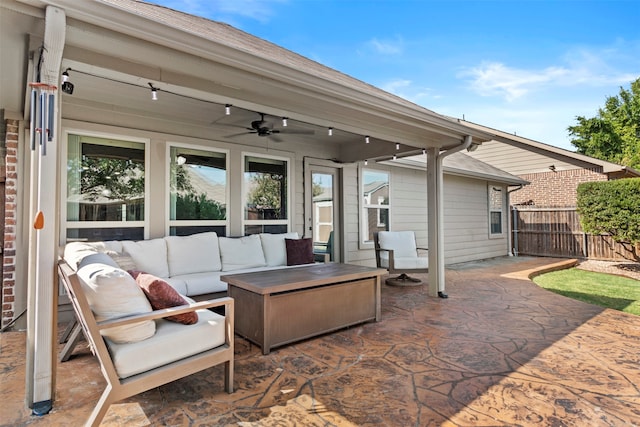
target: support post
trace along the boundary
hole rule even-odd
[[[429,148],[427,151],[427,206],[428,238],[428,247],[429,268],[428,279],[429,277],[428,292],[429,296],[436,297],[440,286],[440,282],[444,282],[444,272],[439,269],[441,254],[438,249],[439,244],[438,240],[440,223],[437,193],[438,191],[438,160],[439,148]]]

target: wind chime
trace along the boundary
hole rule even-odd
[[[31,89],[30,100],[30,144],[32,152],[39,149],[40,153],[38,157],[38,173],[39,177],[41,173],[41,156],[46,156],[47,152],[47,142],[51,142],[54,137],[54,130],[55,94],[57,87],[49,84],[38,82],[28,83]],[[40,231],[44,226],[44,215],[40,208],[41,193],[38,185],[38,210],[33,223],[34,228]]]

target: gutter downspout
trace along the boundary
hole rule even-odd
[[[442,152],[437,148],[428,149],[427,163],[428,193],[428,207],[429,211],[428,224],[429,248],[434,248],[429,253],[429,295],[444,298],[448,297],[445,291],[445,280],[444,267],[445,263],[444,250],[444,226],[443,222],[444,214],[443,191],[443,173],[442,166],[444,158],[452,154],[468,148],[472,142],[472,136],[466,135],[462,144]]]
[[[518,241],[517,232],[518,234],[517,219],[517,209],[515,206],[511,210],[510,200],[510,194],[514,192],[518,191],[522,189],[524,185],[520,184],[515,188],[507,191],[507,201],[506,199],[507,206],[511,211],[512,215],[511,214],[512,219],[509,221],[507,221],[508,231],[507,236],[509,252],[508,251],[508,256],[518,256],[518,252],[517,247]]]

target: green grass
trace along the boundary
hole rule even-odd
[[[536,277],[532,280],[538,285],[553,292],[575,299],[603,307],[622,311],[640,316],[640,281],[614,275],[592,272],[574,268],[547,273]]]

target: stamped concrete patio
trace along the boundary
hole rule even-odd
[[[382,286],[383,319],[282,348],[264,357],[258,348],[236,337],[235,394],[224,394],[220,366],[142,394],[112,406],[102,425],[245,426],[640,426],[640,317],[600,308],[559,296],[538,287],[527,278],[534,270],[563,267],[568,261],[548,258],[502,258],[497,260],[457,265],[446,270],[448,300],[428,297],[426,286],[401,288]],[[0,334],[0,425],[79,425],[86,419],[105,385],[97,363],[85,346],[78,347],[70,361],[59,365],[56,403],[51,414],[36,418],[24,406],[24,332],[13,332]]]

